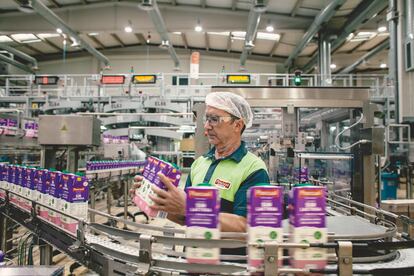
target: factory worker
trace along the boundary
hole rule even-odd
[[[221,203],[220,222],[222,232],[246,232],[246,223],[247,203],[246,196],[248,188],[263,183],[270,183],[266,167],[263,161],[253,154],[247,151],[246,146],[241,137],[244,130],[252,125],[253,116],[250,106],[243,97],[229,92],[214,92],[206,95],[206,109],[204,117],[204,133],[212,147],[210,151],[196,159],[192,165],[190,173],[186,183],[186,187],[195,186],[201,183],[209,183],[220,190]],[[158,195],[150,198],[154,201],[153,209],[168,212],[168,219],[180,224],[184,224],[185,216],[186,192],[173,186],[165,176],[159,175],[167,188],[167,192],[154,186],[153,190]],[[139,181],[143,178],[138,176],[135,180]]]

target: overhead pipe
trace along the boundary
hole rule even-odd
[[[390,49],[388,53],[388,73],[389,79],[391,86],[394,86],[395,100],[395,122],[398,124],[401,118],[400,117],[399,86],[399,77],[398,66],[399,68],[398,59],[398,49],[399,45],[398,40],[398,13],[397,0],[388,0],[389,4],[387,12],[387,17],[389,34],[390,44]]]
[[[34,71],[28,66],[19,62],[14,60],[14,59],[4,56],[6,55],[0,54],[0,60],[4,62],[12,65],[26,72],[30,73],[34,73]]]
[[[406,14],[405,19],[406,29],[405,27],[406,33],[406,39],[409,40],[414,40],[414,22],[413,18],[414,14],[414,5],[413,1],[405,1],[406,5]]]
[[[252,4],[249,12],[248,19],[247,31],[246,31],[243,50],[240,59],[240,66],[242,70],[245,66],[248,54],[248,51],[252,50],[255,46],[253,42],[256,36],[258,27],[260,22],[261,15],[266,9],[266,5],[267,5],[265,1],[252,0]]]
[[[331,62],[331,44],[329,35],[323,35],[321,31],[319,34],[319,44],[318,46],[319,60],[320,86],[329,86],[332,84],[331,75],[331,67],[330,69]]]
[[[340,33],[336,39],[332,42],[331,49],[332,52],[339,48],[346,40],[350,34],[356,30],[359,26],[367,20],[371,18],[376,14],[382,10],[387,7],[387,1],[383,0],[365,0],[367,1],[362,1],[360,5],[355,8],[355,12],[353,12],[345,23],[343,29],[342,33]],[[317,63],[317,54],[315,54],[302,69],[303,73],[307,73],[312,70],[313,66]]]
[[[0,43],[0,49],[6,50],[7,51],[12,54],[21,58],[31,63],[32,64],[32,68],[33,70],[37,70],[38,68],[38,63],[36,59],[30,56],[25,53],[18,50],[3,43]]]
[[[74,39],[79,43],[81,47],[85,49],[100,61],[106,66],[109,66],[109,59],[96,49],[90,44],[81,38],[76,31],[72,30],[65,22],[39,0],[32,0],[32,6],[35,11],[50,23],[56,27],[62,29],[63,32],[68,35]]]
[[[322,10],[319,13],[315,18],[314,22],[311,25],[304,35],[302,39],[299,43],[295,48],[286,61],[284,65],[287,67],[291,66],[293,61],[302,51],[320,29],[322,24],[327,21],[329,21],[336,11],[346,0],[333,0]]]
[[[370,59],[372,57],[390,46],[390,42],[388,38],[387,40],[386,40],[362,56],[352,64],[341,70],[338,74],[348,74],[358,67],[361,64],[365,61]]]
[[[179,69],[180,63],[178,56],[174,48],[171,43],[166,26],[160,11],[157,4],[155,0],[151,1],[152,0],[143,0],[139,6],[143,10],[147,11],[148,14],[162,40],[161,48],[166,48],[174,62],[175,69]]]

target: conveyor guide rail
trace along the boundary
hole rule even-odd
[[[229,233],[225,235],[234,239],[216,240],[207,240],[187,239],[183,237],[184,231],[180,229],[170,229],[132,222],[94,210],[89,211],[127,224],[138,228],[137,232],[123,230],[111,227],[79,220],[78,229],[76,236],[71,233],[52,224],[37,215],[35,211],[29,213],[23,210],[9,202],[9,196],[11,192],[7,191],[5,200],[0,207],[0,213],[6,217],[22,225],[34,233],[40,238],[76,260],[80,263],[94,270],[102,275],[112,275],[115,271],[130,275],[139,275],[154,271],[165,273],[179,272],[186,273],[190,272],[207,274],[242,275],[250,275],[245,264],[230,263],[223,260],[245,259],[245,256],[223,256],[222,260],[218,265],[192,264],[186,263],[182,253],[171,250],[160,251],[153,248],[153,244],[172,245],[195,246],[210,248],[233,248],[245,246],[245,242],[239,239],[245,238],[246,233]],[[384,242],[390,238],[390,233],[395,234],[395,225],[382,219],[377,219],[377,224],[380,220],[386,227],[382,234],[359,236],[356,241],[342,241],[345,237],[331,232],[330,239],[334,241],[322,244],[280,243],[249,244],[249,246],[264,247],[265,256],[265,275],[275,275],[279,273],[302,272],[325,273],[335,273],[341,275],[349,275],[353,273],[397,272],[414,271],[412,260],[414,256],[414,241]],[[314,247],[335,249],[336,255],[334,264],[330,264],[324,269],[301,269],[276,266],[278,248],[307,248]],[[389,261],[376,257],[384,263],[354,263],[358,258],[353,257],[354,253],[361,249],[366,250],[399,250],[399,258]],[[341,203],[341,208],[351,210],[352,201],[347,201],[348,204]],[[157,235],[142,233],[139,229],[161,232]],[[39,203],[32,201],[33,210],[40,206],[48,207]],[[97,236],[90,234],[86,230],[105,235]],[[358,214],[365,216],[369,214],[359,210]],[[359,203],[359,207],[374,208]],[[139,241],[132,246],[126,242]],[[387,258],[397,256],[386,253]],[[346,202],[346,197],[340,200]],[[170,234],[164,236],[165,231]]]

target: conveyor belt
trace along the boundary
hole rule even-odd
[[[110,275],[114,271],[130,272],[167,271],[174,272],[181,271],[185,274],[188,271],[217,274],[234,275],[248,275],[246,265],[224,262],[235,256],[227,256],[217,265],[187,264],[182,252],[176,252],[171,249],[161,250],[154,247],[174,245],[217,247],[236,247],[243,246],[244,242],[240,240],[191,240],[182,238],[182,230],[143,225],[128,221],[129,225],[137,227],[137,232],[146,229],[141,234],[91,223],[79,224],[92,232],[97,232],[105,235],[95,236],[86,231],[79,231],[77,237],[73,236],[38,217],[33,213],[28,213],[8,202],[0,207],[0,211],[7,217],[14,220],[34,232],[42,239],[61,250],[78,261],[104,275]],[[339,215],[333,216],[328,216],[327,221],[330,240],[340,240],[345,239],[353,242],[353,253],[354,263],[352,267],[354,274],[409,275],[412,271],[414,275],[414,248],[403,249],[414,245],[412,241],[393,243],[384,241],[390,240],[389,235],[394,235],[395,227],[391,223],[389,227],[374,224],[362,217]],[[320,273],[337,273],[337,264],[330,264]],[[337,248],[337,242],[331,242],[323,245],[313,244],[308,246],[325,246],[325,248]],[[175,233],[177,237],[163,236],[163,232]],[[288,222],[284,220],[285,234],[287,234]],[[357,259],[364,259],[370,263],[358,263]],[[356,254],[359,250],[366,251],[366,255]],[[289,268],[284,267],[278,271],[288,272]],[[304,246],[298,243],[293,246]],[[115,218],[122,222],[121,218]],[[273,245],[267,244],[268,248]]]
[[[353,240],[351,241],[360,240],[376,240],[388,237],[389,233],[387,228],[381,225],[376,225],[371,223],[367,220],[360,217],[354,216],[328,216],[327,221],[328,233],[332,233],[335,240],[342,239]],[[287,233],[289,232],[289,221],[284,219],[283,224],[284,232]]]
[[[394,260],[387,262],[376,263],[366,264],[353,264],[353,269],[356,273],[363,274],[367,273],[371,274],[390,275],[414,275],[414,248],[404,249],[398,250],[398,255]],[[336,270],[338,265],[329,265],[325,267],[328,270]]]

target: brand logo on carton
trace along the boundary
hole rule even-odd
[[[231,186],[231,182],[230,182],[223,180],[217,178],[214,183],[215,186],[221,189],[225,189],[228,190]]]
[[[299,197],[322,197],[323,195],[323,190],[300,190],[299,193]]]
[[[260,189],[256,189],[254,195],[255,193],[255,197],[279,197],[279,190],[274,190]]]
[[[73,188],[73,191],[76,192],[81,192],[85,190],[85,188],[83,187],[81,188]]]
[[[213,196],[213,191],[209,190],[211,191],[200,191],[190,190],[189,193],[189,197],[192,198],[212,198]]]

